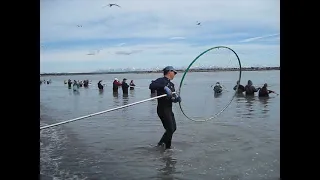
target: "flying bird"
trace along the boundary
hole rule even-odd
[[[82,25],[77,25],[77,27],[82,27]]]
[[[198,20],[196,25],[201,25],[201,22],[198,22]]]
[[[103,8],[107,6],[112,7],[112,6],[116,6],[121,7],[119,5],[115,4],[110,4],[103,6]]]

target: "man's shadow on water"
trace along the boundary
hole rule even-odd
[[[164,163],[164,167],[158,169],[158,176],[160,179],[167,180],[175,180],[174,175],[176,172],[175,164],[177,163],[177,160],[171,157],[173,156],[169,155],[165,155],[166,152],[162,154],[163,156],[164,157],[160,158],[161,162]]]
[[[99,89],[98,92],[99,90],[99,95],[103,95],[104,91],[103,89]]]
[[[237,114],[241,114],[243,113],[242,109],[243,111],[243,105],[242,107],[243,103],[243,102],[245,99],[245,95],[242,93],[238,93],[234,95],[236,96],[234,97],[236,101],[236,112]]]
[[[267,114],[269,111],[268,105],[270,98],[271,97],[259,97],[259,102],[261,103],[262,107],[262,112],[263,114]]]
[[[113,101],[114,105],[112,106],[116,107],[120,106],[119,96],[118,92],[114,92],[112,93],[113,95]]]
[[[113,97],[117,99],[118,99],[119,95],[118,92],[113,92]]]
[[[214,93],[214,98],[218,98],[221,97],[222,93]]]
[[[127,105],[129,101],[129,95],[125,93],[123,95],[123,105]]]
[[[80,92],[78,91],[73,91],[73,94],[76,95],[80,95]]]
[[[255,100],[255,97],[253,96],[245,96],[246,102],[245,101],[245,106],[246,106],[249,112],[245,115],[248,115],[249,117],[250,119],[253,114],[254,108],[253,109],[253,104]]]
[[[135,90],[130,90],[129,93],[130,91],[130,96],[133,97],[135,96]]]
[[[122,103],[123,101],[122,106],[123,106],[127,105],[129,102],[129,95],[125,93],[122,95],[123,99]],[[126,112],[130,109],[127,108],[129,107],[126,107],[121,110],[124,112]],[[124,115],[124,116],[127,120],[128,117],[126,117],[126,113]]]

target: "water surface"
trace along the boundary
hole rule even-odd
[[[40,131],[41,139],[41,174],[47,178],[64,179],[131,179],[181,179],[188,180],[203,179],[258,180],[262,179],[271,180],[280,178],[280,96],[272,95],[263,99],[256,97],[251,98],[235,97],[231,104],[219,117],[208,122],[193,122],[187,119],[181,112],[178,105],[174,105],[174,111],[177,123],[177,130],[173,137],[173,150],[169,152],[164,152],[160,149],[154,147],[164,132],[161,122],[156,114],[156,100],[150,101],[137,105],[67,124]],[[58,122],[142,100],[151,97],[148,87],[150,81],[162,75],[160,74],[122,74],[120,75],[61,76],[46,77],[42,78],[52,80],[52,84],[48,85],[44,84],[40,86],[41,126]],[[187,114],[193,117],[209,117],[218,112],[224,105],[228,103],[233,94],[232,89],[238,76],[237,72],[220,72],[216,73],[191,73],[187,75],[181,94],[183,101],[182,105]],[[280,71],[260,71],[258,72],[243,72],[241,84],[245,84],[250,79],[256,84],[260,85],[267,82],[272,90],[280,93]],[[126,78],[135,81],[137,88],[126,96],[122,94],[121,89],[118,94],[112,93],[112,82],[115,77],[119,79]],[[92,79],[92,85],[87,89],[81,87],[79,93],[75,93],[67,88],[63,81],[69,79],[75,80]],[[218,81],[228,90],[219,97],[213,97],[211,85]],[[100,79],[107,85],[102,93],[97,90],[97,83]],[[178,74],[174,81],[177,90],[182,74]]]

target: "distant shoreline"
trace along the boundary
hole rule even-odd
[[[121,71],[115,72],[97,72],[79,73],[43,73],[39,75],[42,76],[57,76],[76,75],[89,75],[108,74],[142,74],[159,73],[163,71],[161,70],[154,71],[156,70],[154,70],[150,71],[144,70],[146,71],[127,71],[119,72]],[[239,68],[204,68],[200,69],[189,69],[188,73],[189,72],[214,72],[233,71],[239,71]],[[265,71],[276,70],[280,70],[280,67],[244,67],[243,66],[242,71]],[[186,71],[177,69],[178,72],[180,73]]]

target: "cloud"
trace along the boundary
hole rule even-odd
[[[115,54],[120,55],[131,55],[132,54],[141,52],[143,50],[134,50],[130,51],[116,51]]]
[[[183,37],[172,37],[169,39],[174,40],[183,40],[187,38]]]
[[[121,44],[116,45],[120,47],[121,46],[125,45],[127,43],[119,43]]]
[[[261,36],[250,38],[239,41],[240,42],[248,42],[255,41],[261,39],[269,38],[270,37],[278,36],[281,34],[278,33],[276,34],[274,34]]]
[[[125,0],[119,0],[111,2],[96,0],[56,0],[52,1],[42,0],[40,4],[40,43],[46,48],[41,48],[40,62],[42,72],[65,71],[93,71],[99,69],[130,67],[136,67],[151,68],[159,66],[165,66],[170,63],[176,66],[184,66],[200,53],[210,47],[218,45],[231,45],[242,56],[246,56],[250,59],[243,58],[244,64],[279,64],[279,59],[276,54],[279,50],[279,39],[273,38],[260,38],[266,34],[279,34],[280,28],[280,9],[279,0],[219,0],[215,1],[209,0],[190,1],[176,0],[141,0],[137,1]],[[122,8],[112,7],[101,8],[108,3],[118,3]],[[101,51],[90,56],[85,54],[98,49]],[[197,21],[201,22],[202,26],[196,26]],[[265,54],[266,49],[270,55]],[[268,57],[258,57],[264,55]]]

